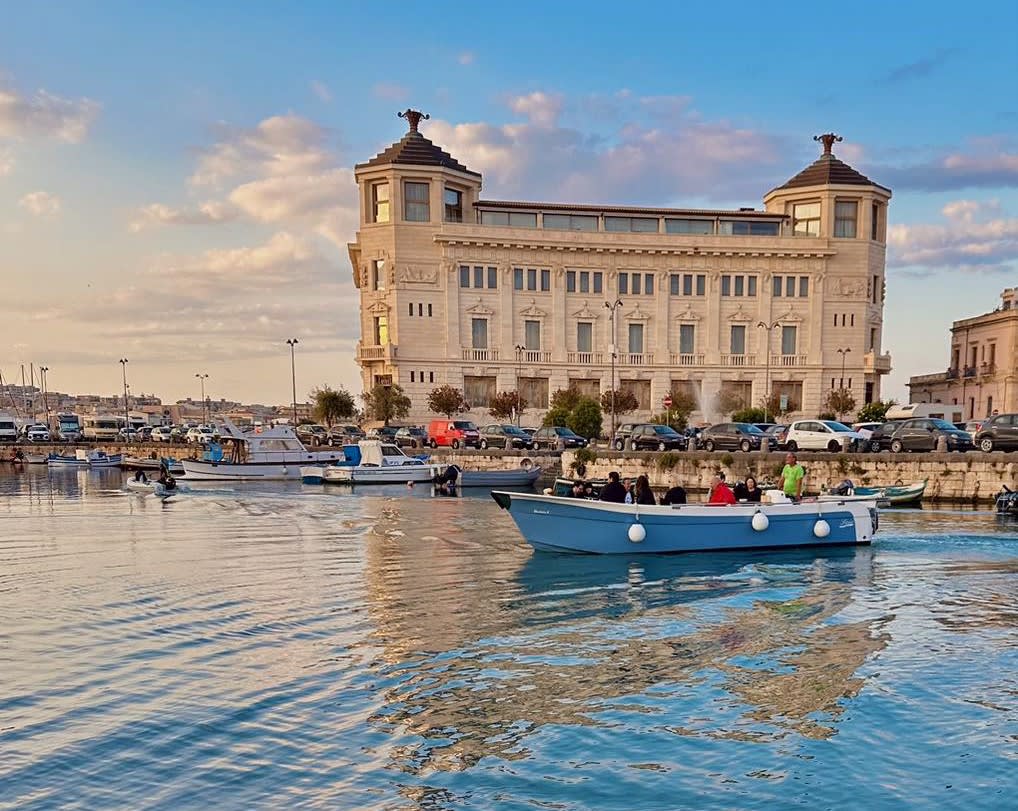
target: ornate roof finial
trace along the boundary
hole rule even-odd
[[[418,131],[419,123],[421,119],[428,120],[430,119],[430,115],[408,108],[406,111],[397,113],[398,117],[407,119],[409,124],[409,132],[413,133]]]
[[[842,137],[832,132],[814,136],[814,141],[821,142],[823,143],[823,154],[828,155],[832,154],[832,148],[834,143],[843,141]]]

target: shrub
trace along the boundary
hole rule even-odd
[[[598,457],[596,450],[589,448],[580,448],[575,451],[574,457],[577,463],[587,464],[589,463],[593,463]]]
[[[765,414],[762,408],[749,407],[738,410],[732,414],[731,419],[734,422],[749,423],[761,423],[765,422]]]
[[[734,457],[730,453],[726,453],[721,456],[720,463],[723,467],[730,468],[734,463]]]
[[[586,397],[581,397],[569,415],[566,425],[580,436],[590,439],[600,437],[602,422],[602,412],[596,400]]]
[[[672,451],[668,451],[658,455],[656,464],[659,470],[663,472],[672,470],[680,462],[682,458],[680,454]]]

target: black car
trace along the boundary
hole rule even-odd
[[[296,427],[296,434],[303,444],[307,446],[317,447],[326,443],[329,435],[327,430],[324,426],[313,424],[303,424]]]
[[[617,428],[615,433],[612,438],[612,447],[620,451],[625,450],[628,445],[633,432],[638,423],[623,423]]]
[[[688,440],[669,426],[658,424],[644,423],[646,424],[636,424],[630,432],[628,446],[630,450],[656,450],[660,451],[671,450],[685,450],[688,444]]]
[[[415,448],[427,446],[429,438],[427,432],[423,427],[415,426],[400,427],[396,432],[393,440],[397,446]]]
[[[987,418],[974,433],[975,447],[984,452],[989,452],[993,450],[1013,450],[1018,448],[1018,414],[1002,414]]]
[[[551,426],[539,428],[533,437],[533,449],[540,449],[545,448],[553,450],[558,450],[564,448],[580,448],[588,446],[588,440],[578,435],[569,428],[561,426]]]
[[[747,452],[760,449],[764,433],[753,424],[745,423],[722,423],[708,428],[701,434],[700,444],[706,451],[711,452],[715,450],[740,450]]]
[[[479,429],[479,448],[484,449],[491,447],[501,447],[507,450],[512,449],[531,449],[533,445],[532,437],[522,429],[510,424],[491,424]]]
[[[902,420],[895,420],[886,422],[872,429],[869,439],[869,451],[876,453],[889,449],[892,437]]]
[[[393,442],[400,427],[398,426],[381,426],[380,428],[374,429],[370,432],[370,436],[385,442]]]
[[[966,451],[974,448],[969,434],[956,428],[953,424],[939,418],[918,418],[901,421],[890,436],[888,444],[891,452],[898,453],[906,451],[931,451],[936,450],[940,436],[945,436],[947,440],[947,450],[952,451]]]

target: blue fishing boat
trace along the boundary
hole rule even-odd
[[[498,505],[509,513],[526,541],[537,550],[595,554],[665,553],[760,548],[790,548],[803,546],[869,544],[878,526],[876,503],[854,501],[719,505],[695,504],[665,506],[631,505],[545,495],[493,491],[492,496]]]

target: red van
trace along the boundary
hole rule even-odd
[[[462,447],[478,447],[480,441],[478,427],[470,420],[432,420],[427,428],[431,447],[450,446],[455,449]]]

